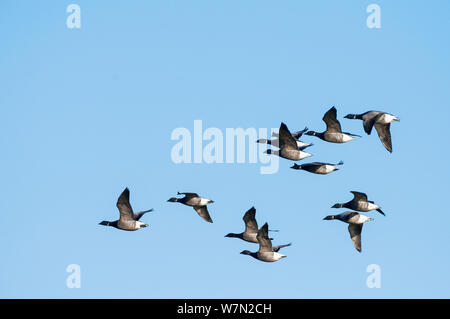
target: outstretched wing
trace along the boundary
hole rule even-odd
[[[129,197],[130,193],[128,188],[125,188],[125,189],[121,194],[119,197],[116,205],[120,213],[120,220],[123,221],[130,221],[134,220],[134,217],[133,210],[129,202]]]
[[[201,217],[206,221],[212,223],[213,223],[213,221],[209,214],[209,213],[206,206],[193,206],[194,209],[198,214]]]
[[[292,245],[292,243],[288,243],[290,244],[285,244],[277,246],[273,246],[273,248],[272,248],[274,252],[278,252],[281,248],[287,247]]]
[[[271,241],[268,236],[268,225],[266,222],[258,231],[257,235],[257,239],[259,244],[259,253],[268,252],[273,252],[272,248],[272,244]]]
[[[244,221],[246,227],[245,232],[248,233],[254,233],[258,232],[258,227],[257,222],[255,218],[256,210],[253,206],[252,208],[251,208],[247,211],[243,217],[243,221]]]
[[[374,125],[379,137],[381,141],[387,150],[392,153],[392,146],[390,128],[390,123],[386,124],[381,124],[377,122],[376,121]]]
[[[289,130],[285,124],[281,123],[279,131],[279,148],[282,149],[287,149],[298,150],[297,144],[295,139],[291,134]]]
[[[306,126],[304,129],[296,132],[294,132],[291,134],[294,138],[298,140],[304,133],[308,131],[308,129]]]
[[[354,195],[354,200],[357,201],[363,201],[367,202],[368,200],[367,195],[364,193],[353,191],[350,192]]]
[[[331,109],[326,112],[322,119],[326,124],[327,128],[326,131],[329,132],[337,132],[341,133],[342,132],[340,123],[337,119],[337,111],[334,105]]]
[[[350,234],[350,236],[355,248],[360,252],[361,252],[361,235],[363,224],[351,224],[348,226],[348,230]]]
[[[142,211],[134,214],[134,218],[136,221],[140,221],[138,220],[145,214],[149,212],[153,211],[153,209],[149,209],[151,210]]]

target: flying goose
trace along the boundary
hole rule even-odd
[[[349,224],[348,229],[351,238],[355,248],[361,253],[361,235],[363,223],[373,220],[373,219],[364,215],[360,214],[356,212],[347,211],[338,215],[331,215],[324,218],[323,220],[339,220]]]
[[[344,165],[343,161],[338,162],[340,163],[334,164],[319,162],[315,162],[303,164],[301,165],[295,164],[290,168],[298,170],[303,170],[316,174],[320,174],[324,175],[340,169],[336,166]]]
[[[242,251],[241,254],[248,255],[261,261],[268,262],[274,262],[287,256],[283,255],[277,252],[282,248],[286,247],[291,245],[291,243],[284,245],[276,246],[272,246],[271,240],[268,236],[268,225],[266,222],[258,231],[257,236],[257,240],[259,244],[259,250],[256,252],[251,252],[247,250]]]
[[[177,195],[186,195],[182,198],[175,198],[173,197],[168,200],[168,202],[178,202],[185,205],[193,207],[194,209],[198,214],[198,215],[208,222],[213,223],[213,221],[210,216],[206,206],[207,205],[211,203],[214,203],[214,201],[204,198],[200,197],[198,194],[194,193],[182,193],[178,192]]]
[[[129,197],[130,193],[128,188],[126,188],[119,197],[116,205],[120,213],[120,217],[119,220],[113,221],[103,221],[98,224],[106,226],[111,226],[120,229],[129,231],[133,231],[149,226],[139,221],[139,220],[145,213],[153,211],[153,209],[148,210],[134,213],[129,201]]]
[[[300,160],[312,156],[311,154],[302,151],[298,149],[296,141],[289,131],[287,127],[284,123],[281,123],[279,131],[279,146],[280,150],[275,151],[270,149],[266,150],[264,153],[276,155],[286,159],[293,160]]]
[[[369,111],[361,114],[349,114],[345,116],[345,118],[352,119],[358,119],[363,120],[363,126],[366,133],[370,136],[373,126],[374,126],[382,143],[389,152],[392,152],[392,146],[390,130],[390,123],[396,121],[400,121],[398,118],[391,114],[385,112],[373,111]]]
[[[354,195],[354,197],[351,201],[344,203],[338,203],[332,206],[332,208],[342,208],[344,207],[350,209],[359,211],[366,212],[373,210],[376,210],[383,215],[385,215],[385,214],[381,209],[381,207],[377,205],[372,201],[368,201],[367,195],[364,193],[353,191],[350,192]]]
[[[239,238],[245,241],[254,243],[258,243],[257,237],[258,229],[258,225],[255,217],[256,211],[255,207],[251,207],[245,214],[244,213],[243,220],[245,224],[245,231],[241,233],[230,233],[225,236],[226,237],[235,238]],[[271,240],[274,238],[270,238]]]
[[[352,134],[350,133],[342,132],[341,126],[337,118],[337,111],[334,106],[326,112],[322,119],[326,124],[326,131],[320,133],[313,131],[309,131],[304,134],[308,135],[315,136],[325,141],[335,143],[343,143],[356,139],[353,137],[361,137],[358,135]]]

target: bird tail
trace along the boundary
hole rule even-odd
[[[385,213],[379,208],[377,209],[376,210],[384,216],[385,216]]]
[[[345,163],[342,161],[343,160],[339,161],[340,162],[335,165],[342,165]]]

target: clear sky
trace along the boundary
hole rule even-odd
[[[448,162],[450,86],[449,1],[436,1],[178,1],[0,1],[0,108],[1,170],[0,233],[0,298],[450,298],[450,273],[448,189],[450,174]],[[324,176],[290,169],[291,161],[281,160],[277,174],[260,175],[261,163],[229,164],[175,164],[171,158],[173,129],[181,126],[193,132],[194,120],[202,120],[203,128],[277,128],[283,120],[291,130],[323,130],[322,115],[335,104],[343,129],[363,137],[345,144],[331,144],[307,135],[302,140],[314,143],[309,161],[345,162],[340,171]],[[227,233],[243,231],[242,214],[254,205],[260,226],[267,221],[277,244],[294,242],[282,251],[288,257],[275,263],[264,263],[238,253],[245,249],[256,251],[258,245],[223,236]],[[352,199],[351,190],[366,192],[386,213],[386,218],[374,211],[366,214],[375,219],[363,227],[361,255],[353,247],[345,223],[321,220],[324,216],[345,211],[329,208],[335,203]],[[347,113],[361,113],[371,109],[388,111],[402,120],[392,125],[393,154],[386,151],[375,133],[365,135],[361,121],[343,119]],[[117,220],[116,199],[126,186],[131,190],[131,204],[135,210],[155,209],[141,219],[151,227],[132,233],[98,225],[101,220]],[[205,223],[192,208],[165,201],[179,192],[196,192],[215,201],[209,208],[214,224]],[[81,29],[68,29],[66,7],[73,2],[81,7]],[[381,7],[381,29],[368,29],[366,7],[374,2]],[[367,266],[375,263],[381,267],[381,288],[367,288]],[[75,263],[81,268],[81,288],[68,288],[66,267]]]

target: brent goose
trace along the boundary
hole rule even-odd
[[[175,198],[173,197],[168,200],[168,202],[178,202],[185,205],[193,207],[194,209],[198,214],[198,215],[208,222],[212,223],[213,221],[210,216],[206,206],[207,205],[211,203],[214,203],[214,201],[204,198],[200,197],[198,194],[194,193],[181,193],[179,192],[176,194],[181,195],[186,195],[182,198]]]
[[[340,169],[336,166],[343,165],[343,161],[338,162],[340,163],[334,164],[319,162],[315,162],[303,164],[301,165],[295,164],[290,168],[298,170],[303,170],[316,174],[320,174],[324,175]]]
[[[300,160],[312,156],[311,154],[302,151],[298,149],[296,141],[289,131],[287,127],[284,123],[281,123],[279,131],[279,146],[280,150],[275,151],[270,149],[266,150],[264,153],[276,155],[286,159],[293,160]]]
[[[130,193],[128,188],[125,189],[119,197],[116,205],[120,213],[120,217],[119,220],[113,221],[103,221],[98,224],[106,226],[111,226],[120,229],[130,231],[134,231],[148,226],[148,225],[139,221],[139,220],[145,213],[153,211],[153,209],[148,210],[134,213],[129,201],[129,197]]]
[[[377,205],[372,201],[368,201],[367,195],[364,193],[353,191],[350,192],[354,195],[354,197],[351,201],[344,203],[338,203],[332,206],[332,208],[342,208],[344,207],[350,209],[359,211],[366,212],[373,210],[376,210],[383,215],[385,215],[385,213],[380,209],[381,207]]]
[[[373,219],[364,215],[354,212],[349,211],[338,215],[331,215],[324,218],[324,220],[339,220],[349,224],[348,229],[351,238],[355,248],[361,253],[361,235],[363,223],[373,220]]]
[[[224,237],[239,238],[245,241],[254,243],[258,243],[257,237],[258,229],[258,225],[255,217],[256,211],[255,207],[251,207],[245,214],[244,213],[243,220],[245,224],[245,231],[241,233],[229,233]],[[276,231],[274,230],[268,230],[271,231]],[[270,238],[271,240],[274,238]]]
[[[261,261],[268,262],[274,262],[287,256],[277,253],[281,248],[292,245],[291,244],[283,245],[273,247],[271,241],[271,240],[268,236],[268,224],[265,222],[264,226],[259,229],[257,234],[257,238],[259,245],[259,250],[256,252],[251,252],[247,250],[242,251],[240,254],[249,255]]]
[[[390,130],[390,123],[396,121],[400,121],[397,117],[391,114],[385,112],[373,111],[369,111],[361,114],[349,114],[345,116],[345,118],[352,119],[358,119],[363,120],[363,126],[366,133],[370,136],[373,126],[374,126],[382,143],[389,152],[392,152],[392,146]]]
[[[328,142],[337,143],[344,143],[355,139],[354,136],[359,137],[361,136],[345,132],[342,132],[340,123],[337,119],[337,111],[334,105],[331,109],[326,112],[322,119],[326,124],[326,131],[319,133],[314,131],[310,131],[306,132],[306,135],[316,136],[317,137]]]

